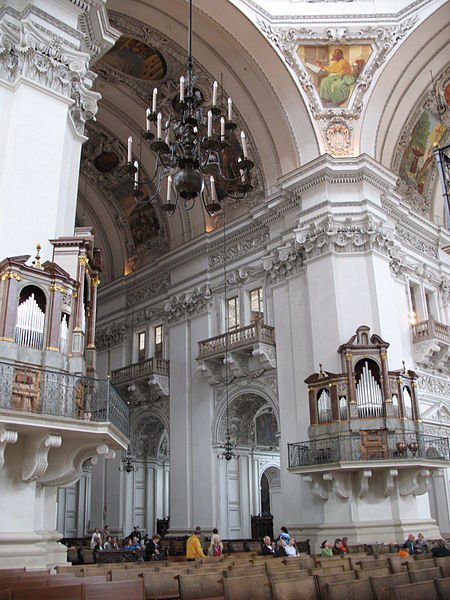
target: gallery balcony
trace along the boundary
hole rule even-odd
[[[12,422],[17,418],[31,422],[38,416],[52,420],[56,419],[79,420],[85,422],[110,423],[123,436],[128,437],[128,406],[109,379],[98,379],[49,370],[21,363],[12,363],[0,362],[0,410],[2,415],[8,422]]]
[[[276,354],[275,331],[274,327],[266,325],[259,319],[251,324],[199,342],[199,354],[197,358],[200,364],[200,369],[204,372],[205,376],[213,382],[217,382],[217,372],[223,365],[226,353],[229,370],[237,377],[262,369],[271,369],[276,368]]]
[[[154,357],[111,371],[111,381],[121,392],[128,401],[131,399],[138,400],[149,399],[149,395],[163,396],[168,397],[169,393],[169,361],[159,358]]]
[[[60,372],[20,363],[0,362],[0,471],[8,462],[14,477],[14,492],[18,498],[18,506],[30,496],[20,496],[24,489],[22,484],[37,483],[43,486],[70,486],[80,478],[84,464],[89,460],[94,464],[101,458],[114,459],[116,452],[125,449],[129,442],[129,407],[109,379],[103,380]]]
[[[425,494],[431,487],[431,479],[434,472],[450,465],[449,439],[445,437],[437,437],[416,433],[396,433],[379,431],[362,431],[358,434],[325,437],[320,439],[288,444],[288,470],[292,473],[299,474],[310,487],[314,495],[324,500],[328,499],[333,492],[342,500],[347,500],[352,497],[352,488],[361,499],[369,494],[369,487],[386,498],[397,489],[401,497]]]
[[[298,472],[319,467],[330,468],[334,463],[342,468],[352,468],[352,464],[362,462],[367,466],[367,461],[374,461],[374,468],[379,464],[384,464],[388,462],[408,464],[414,464],[418,462],[438,461],[444,463],[450,462],[449,438],[431,436],[418,433],[394,433],[382,431],[373,432],[361,431],[360,434],[355,434],[335,436],[295,443],[288,444],[289,468],[292,472]]]
[[[450,367],[450,326],[439,322],[433,319],[429,319],[412,325],[412,338],[414,349],[414,356],[417,363],[428,367],[441,369]]]

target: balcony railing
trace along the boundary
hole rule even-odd
[[[109,379],[97,379],[73,375],[30,366],[17,363],[13,364],[0,362],[0,408],[49,416],[66,417],[95,422],[109,422],[128,438],[129,432],[129,413],[128,406]]]
[[[431,319],[429,320],[420,322],[412,326],[413,340],[414,343],[430,339],[437,339],[450,344],[450,326]]]
[[[334,436],[320,439],[288,444],[289,468],[294,468],[343,462],[374,460],[417,460],[450,461],[449,439],[445,437],[437,437],[413,433],[385,433],[380,433],[379,444],[372,442],[370,446],[364,443],[364,438],[360,435]]]
[[[260,342],[275,346],[275,332],[274,327],[268,326],[264,324],[260,320],[249,325],[199,342],[199,359],[205,358],[210,356],[224,353],[226,348],[231,351],[250,346],[254,343]]]
[[[140,378],[147,377],[155,374],[169,376],[169,361],[155,357],[136,363],[127,366],[113,371],[111,373],[111,379],[114,384],[120,384],[136,380]]]

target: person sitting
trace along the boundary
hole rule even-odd
[[[285,551],[287,556],[289,556],[294,557],[299,555],[298,550],[296,545],[296,541],[294,537],[291,537],[289,542],[285,547]]]
[[[431,549],[431,551],[433,558],[437,558],[450,556],[450,551],[446,546],[446,542],[443,538],[437,541],[437,546]]]
[[[346,552],[341,539],[340,538],[336,538],[334,543],[333,550],[333,554],[336,555],[341,555],[341,556],[346,554]]]
[[[115,549],[112,541],[112,537],[110,536],[109,535],[106,539],[104,546],[103,545],[104,550],[113,550]]]
[[[282,539],[277,540],[277,544],[274,552],[274,556],[277,557],[285,557],[287,556],[286,549],[286,542]]]
[[[342,546],[345,551],[345,554],[349,554],[348,539],[348,537],[343,537],[342,540]]]
[[[332,557],[333,555],[333,550],[330,544],[328,544],[327,540],[324,540],[321,545],[320,554],[320,556],[327,557]]]
[[[128,538],[125,542],[124,547],[123,545],[123,550],[128,551],[132,551],[141,550],[141,546],[138,542],[137,538],[133,537],[135,538]]]
[[[263,537],[263,542],[261,546],[261,550],[260,554],[263,555],[272,555],[274,554],[274,550],[271,542],[271,538],[268,536]]]
[[[204,553],[202,547],[200,539],[201,531],[198,527],[193,533],[187,540],[186,545],[186,556],[187,560],[194,560],[197,558],[206,558]]]
[[[145,561],[156,560],[163,560],[164,556],[163,557],[163,552],[160,547],[160,542],[161,538],[159,534],[155,533],[150,540],[148,539],[145,545],[145,554],[144,559]]]
[[[416,551],[417,554],[421,554],[428,553],[429,551],[428,545],[424,538],[423,534],[419,533],[416,539],[414,544]]]
[[[407,539],[404,543],[402,547],[411,555],[415,555],[416,554],[415,541],[415,537],[413,533],[410,533]]]
[[[285,545],[289,544],[290,536],[287,529],[285,526],[281,527],[280,533],[278,537],[278,540],[283,540],[285,543]]]
[[[223,545],[221,541],[221,539],[217,532],[212,534],[210,546],[208,550],[208,556],[221,556],[223,551]]]

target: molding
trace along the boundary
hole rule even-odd
[[[15,444],[18,439],[18,432],[13,430],[7,430],[2,426],[0,429],[0,470],[2,469],[5,463],[5,450],[7,444]]]
[[[427,469],[420,469],[413,471],[400,471],[398,478],[398,482],[399,492],[401,496],[413,495],[414,496],[425,494],[431,489],[432,483],[431,472]]]
[[[48,467],[48,455],[51,448],[59,448],[62,443],[62,437],[59,435],[54,435],[45,433],[39,435],[27,437],[23,459],[22,480],[26,483],[30,483],[34,481],[38,481],[45,473]]]

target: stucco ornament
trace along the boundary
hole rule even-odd
[[[354,27],[327,27],[322,29],[307,27],[277,26],[261,18],[257,18],[257,25],[265,36],[277,49],[291,70],[301,89],[311,115],[319,124],[319,128],[326,151],[335,156],[350,156],[355,154],[353,131],[354,121],[361,116],[364,106],[363,98],[371,84],[377,71],[393,49],[408,33],[417,21],[417,14],[400,22],[385,26],[360,28]],[[312,51],[318,48],[319,55],[315,57]],[[329,48],[329,56],[325,56],[324,49]]]

